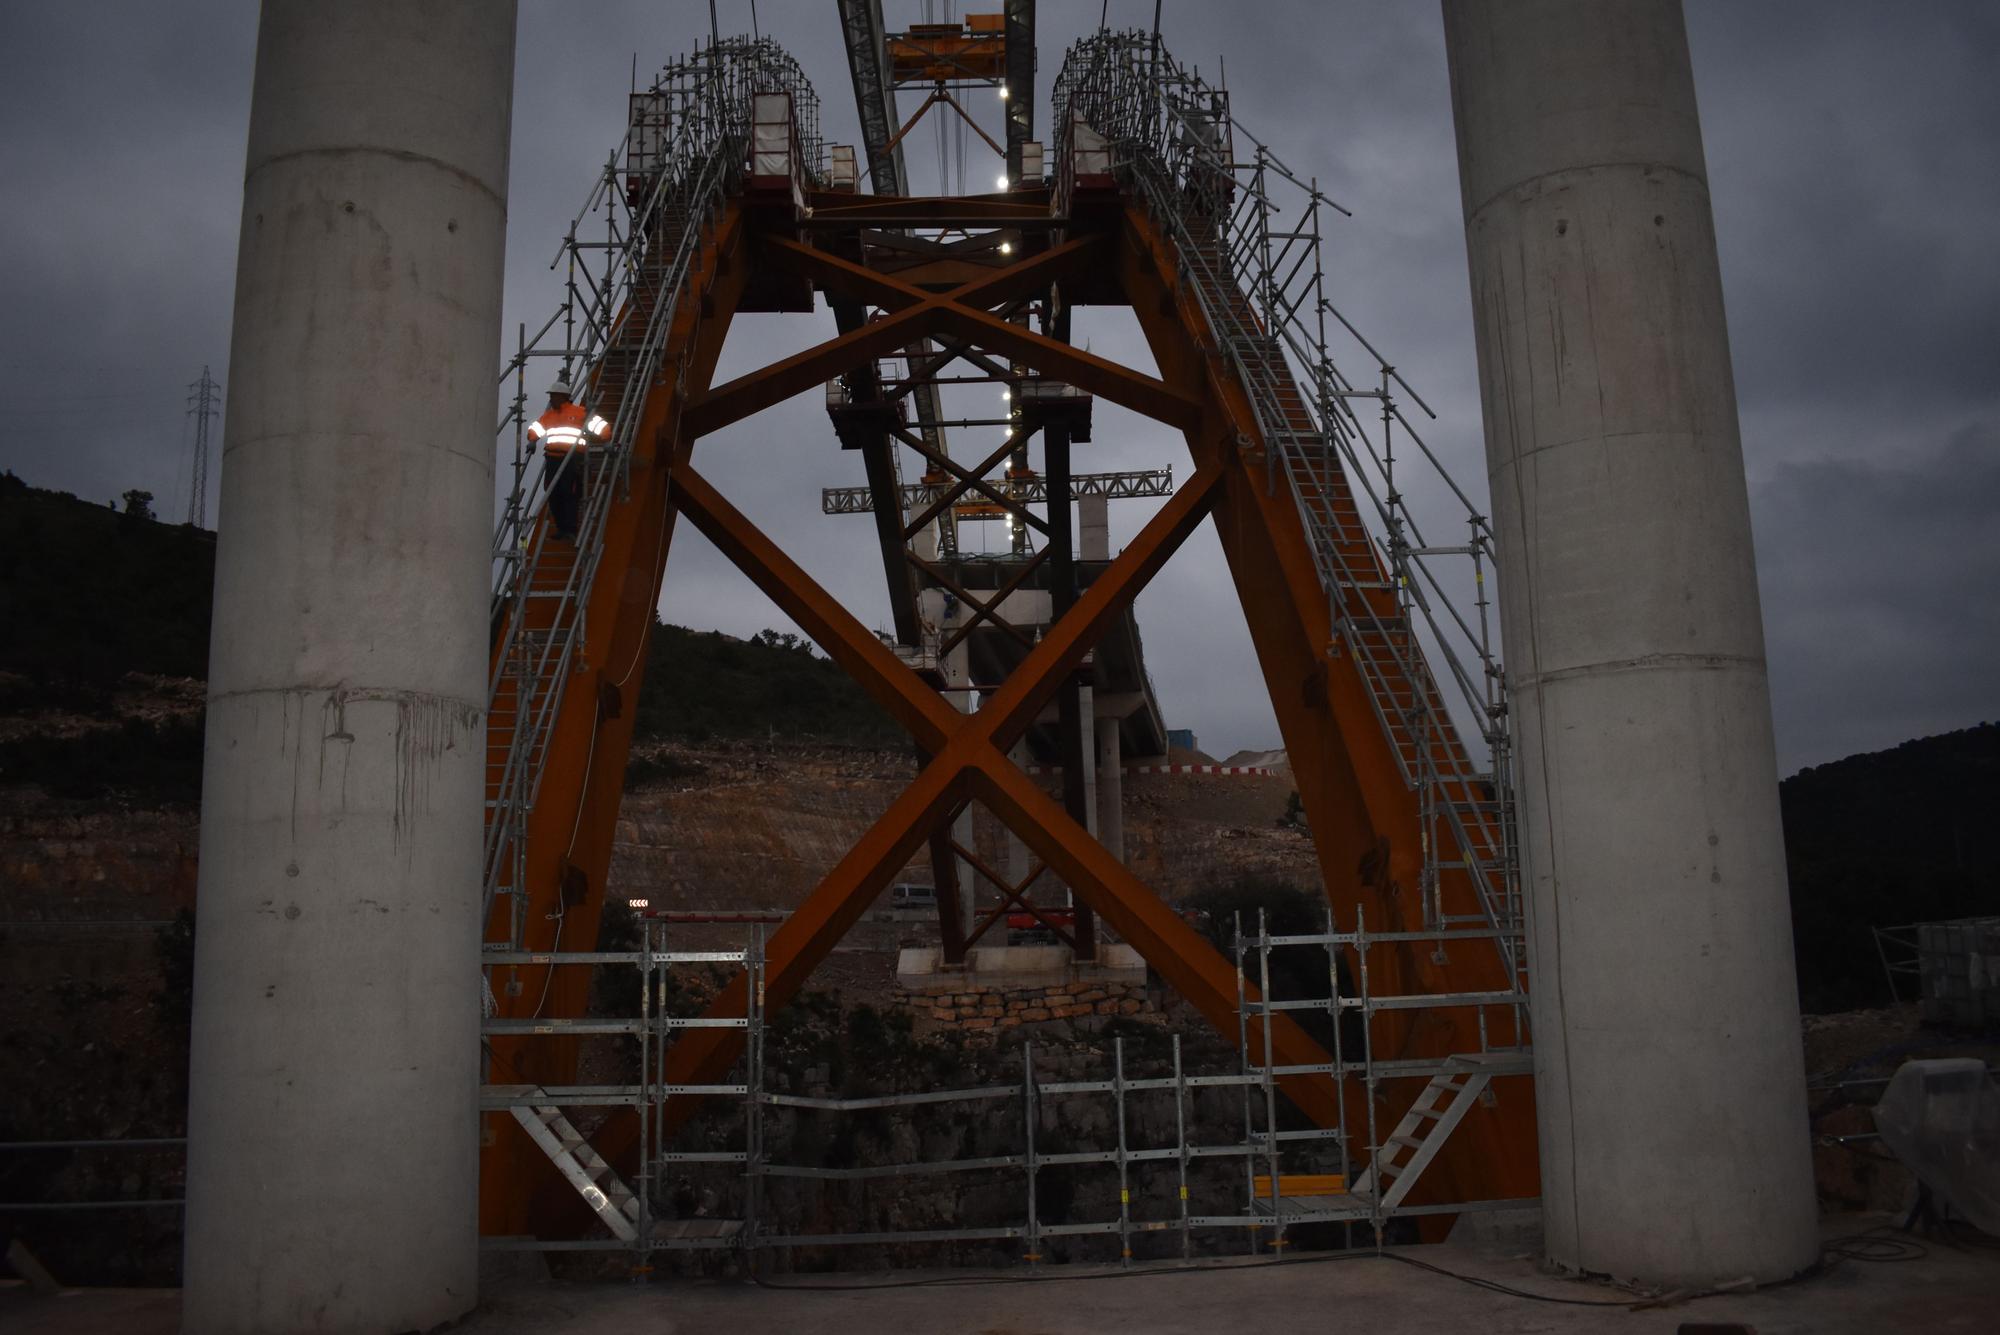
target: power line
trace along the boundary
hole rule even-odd
[[[190,494],[187,522],[197,527],[205,527],[205,504],[210,424],[220,413],[220,384],[213,380],[208,366],[205,364],[199,380],[190,384],[187,415],[194,421],[194,441],[192,449]]]

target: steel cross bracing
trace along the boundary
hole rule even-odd
[[[1171,198],[1174,175],[1121,148],[1123,179],[1084,180],[1066,150],[1057,192],[1022,187],[1001,197],[875,200],[814,187],[809,95],[765,43],[728,43],[709,53],[691,116],[669,119],[662,155],[700,165],[681,177],[708,214],[685,222],[679,285],[637,279],[597,308],[582,293],[618,291],[619,270],[575,279],[560,351],[575,357],[595,319],[602,350],[664,321],[651,370],[618,383],[618,441],[591,473],[599,528],[587,529],[563,597],[533,600],[541,529],[518,498],[495,559],[518,570],[497,602],[496,665],[534,634],[540,607],[572,646],[548,659],[564,676],[521,675],[554,720],[546,748],[496,735],[495,756],[519,764],[525,834],[512,925],[488,936],[496,1015],[486,1025],[495,1080],[552,1090],[573,1070],[588,977],[560,955],[596,934],[633,711],[623,696],[643,658],[674,516],[685,517],[906,727],[923,758],[916,779],[777,930],[760,983],[741,972],[660,1060],[659,1080],[689,1090],[721,1082],[740,1053],[750,1007],[781,1007],[903,866],[968,800],[983,803],[1217,1028],[1238,1040],[1288,1097],[1323,1127],[1366,1116],[1339,1063],[1275,1005],[1251,1029],[1245,1004],[1263,996],[1008,758],[1009,750],[1081,666],[1097,639],[1200,523],[1215,522],[1293,755],[1331,903],[1378,905],[1392,927],[1414,922],[1376,962],[1387,989],[1436,998],[1432,1013],[1383,1007],[1379,1079],[1421,1085],[1449,1055],[1482,1050],[1491,997],[1521,995],[1517,968],[1487,986],[1493,958],[1465,960],[1466,942],[1505,942],[1510,921],[1464,933],[1430,910],[1486,901],[1441,852],[1477,803],[1453,816],[1417,792],[1406,770],[1442,765],[1446,747],[1405,745],[1417,715],[1449,728],[1433,690],[1385,707],[1358,632],[1373,623],[1404,634],[1395,663],[1422,670],[1407,604],[1383,570],[1419,571],[1421,549],[1394,499],[1388,539],[1371,539],[1355,515],[1344,532],[1320,513],[1351,494],[1344,459],[1367,484],[1375,453],[1354,447],[1359,417],[1286,413],[1287,362],[1252,345],[1256,329],[1292,327],[1220,280],[1247,270],[1226,251],[1241,228],[1202,226],[1193,204]],[[1196,470],[970,714],[960,714],[689,465],[694,441],[922,339],[936,340],[940,362],[982,357],[1139,413],[1185,435]],[[1532,1190],[1532,1102],[1522,1093],[1470,1111],[1420,1188],[1463,1200]],[[721,385],[709,382],[734,310],[808,310],[814,292],[879,314],[843,324],[839,336]],[[571,1189],[511,1118],[482,1158],[482,1227],[516,1233]],[[1008,230],[1019,252],[969,272],[952,260],[875,269],[848,247],[859,230],[894,225]],[[1129,305],[1153,347],[1157,377],[1074,348],[1047,317],[1072,303]],[[793,93],[795,171],[763,186],[740,165],[745,107],[762,82]],[[647,1135],[664,1135],[688,1115],[684,1100],[664,1106],[653,1129],[615,1112],[592,1139],[605,1164],[627,1172]],[[528,1209],[527,1155],[540,1161],[555,1195]],[[1500,1046],[1520,1044],[1520,1007],[1513,1004]],[[663,188],[648,161],[638,176],[642,198]],[[1016,318],[1031,303],[1046,317],[1040,333]],[[632,254],[630,227],[599,248]],[[516,370],[516,420],[527,411],[524,375]],[[1197,171],[1195,193],[1225,194]],[[1344,386],[1325,365],[1311,384]]]
[[[1182,283],[1248,394],[1270,470],[1288,483],[1306,527],[1335,628],[1332,652],[1349,656],[1360,671],[1378,722],[1392,739],[1397,765],[1422,805],[1424,902],[1431,922],[1443,928],[1467,924],[1443,908],[1442,880],[1452,873],[1468,876],[1509,971],[1523,980],[1526,965],[1504,676],[1493,649],[1486,578],[1494,563],[1491,530],[1405,416],[1394,390],[1423,403],[1327,298],[1320,254],[1319,215],[1335,205],[1232,119],[1227,95],[1172,59],[1150,34],[1104,32],[1075,44],[1056,83],[1060,213],[1075,182],[1074,128],[1079,120],[1109,142],[1116,178],[1142,194],[1155,221],[1172,237]],[[1462,546],[1429,546],[1409,509],[1401,466],[1423,468],[1463,506],[1468,537]],[[1328,351],[1328,316],[1378,364],[1376,383],[1360,389],[1344,375]],[[1462,708],[1479,728],[1489,757],[1480,765],[1460,741],[1432,662],[1440,662]],[[1449,588],[1439,567],[1454,559],[1470,564],[1471,598]],[[1358,482],[1380,532],[1371,534],[1353,488]],[[1373,432],[1356,405],[1379,416]],[[1252,148],[1246,160],[1237,150],[1239,136]]]
[[[987,500],[956,507],[942,495],[919,499],[922,517],[903,525],[905,510],[891,507],[910,490],[901,484],[899,440],[927,459],[926,477],[960,475],[962,484],[949,492],[953,500],[970,478],[951,462],[937,374],[942,365],[931,339],[920,337],[903,350],[909,372],[892,397],[885,394],[884,377],[873,364],[850,372],[850,396],[863,405],[908,395],[915,410],[913,434],[898,427],[891,433],[863,418],[855,441],[843,432],[843,443],[862,449],[869,482],[865,505],[848,513],[875,512],[897,640],[908,655],[926,664],[942,685],[949,670],[948,654],[982,622],[1025,636],[961,589],[915,545],[918,532],[930,534],[932,555],[949,559],[958,555],[958,520],[990,506],[989,517],[1009,516],[1015,556],[1023,562],[1015,582],[1023,581],[1050,553],[1031,554],[1030,528],[1048,529],[1015,498],[1021,489],[1009,486],[1004,494],[974,481]],[[1000,148],[947,90],[947,83],[991,81],[992,68],[975,71],[956,58],[903,75],[891,50],[911,53],[959,43],[943,24],[921,35],[887,33],[880,0],[838,0],[862,137],[876,196],[908,194],[904,143],[911,129],[939,102],[946,102],[989,146]],[[1007,0],[1002,23],[999,91],[1006,107],[1003,183],[1038,184],[1042,173],[1040,148],[1027,152],[1034,121],[1035,11],[1034,0]],[[942,830],[932,839],[932,878],[937,888],[942,949],[948,962],[960,962],[970,942],[957,889],[963,867]],[[944,640],[918,610],[920,587],[945,587],[979,614]],[[872,244],[934,255],[996,245],[996,237],[971,234],[951,246],[908,232],[871,232]],[[934,85],[916,114],[900,125],[896,90],[926,81]],[[1081,956],[1095,953],[1094,923],[1086,906],[1076,919]],[[1014,432],[1008,453],[1016,479],[1027,471],[1026,436]],[[1063,728],[1074,726],[1077,692],[1068,686],[1062,694]],[[1016,367],[975,358],[988,373],[1005,384]],[[844,329],[859,319],[856,304],[834,302]],[[1064,552],[1049,576],[1060,581],[1070,572]],[[983,36],[969,43],[990,54],[991,38]],[[1088,743],[1065,738],[1066,754]]]

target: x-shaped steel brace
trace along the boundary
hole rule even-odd
[[[965,944],[968,948],[977,941],[1016,904],[1074,949],[1077,945],[1075,937],[1044,915],[1038,906],[1026,898],[1027,892],[1047,870],[1047,864],[1038,861],[1028,875],[1017,883],[1010,882],[985,864],[976,853],[953,840],[952,847],[955,852],[1001,892],[1002,900],[966,935]]]
[[[968,796],[981,800],[1223,1033],[1235,1031],[1238,979],[1231,965],[1076,822],[1005,754],[1120,611],[1207,514],[1217,496],[1223,470],[1211,465],[1185,483],[974,714],[959,714],[690,467],[677,472],[673,497],[681,512],[911,733],[931,761],[774,935],[767,946],[766,1006],[782,1006],[944,818]],[[670,1084],[711,1083],[727,1070],[741,1045],[740,1030],[695,1028],[670,1052],[663,1078]],[[1316,1071],[1279,1077],[1285,1090],[1308,1114],[1330,1126],[1338,1115],[1337,1091],[1329,1075]],[[1282,1065],[1328,1067],[1332,1059],[1286,1015],[1272,1016],[1272,1058]],[[711,1015],[744,1014],[741,976],[712,1003]],[[1263,1061],[1261,1025],[1251,1027],[1253,1056]],[[664,1124],[671,1125],[691,1110],[668,1104]]]
[[[711,433],[926,335],[938,335],[978,345],[1051,374],[1086,391],[1184,430],[1199,423],[1202,404],[1184,391],[1008,321],[989,308],[1030,296],[1089,261],[1103,243],[1100,237],[1073,238],[944,293],[934,293],[787,238],[765,237],[763,253],[826,286],[883,307],[887,316],[716,388],[688,408],[682,426],[691,437]]]
[[[1019,500],[1000,491],[984,478],[984,474],[1026,440],[1028,432],[1011,434],[1003,446],[974,470],[956,461],[947,454],[933,449],[917,435],[901,427],[894,427],[890,434],[926,459],[959,479],[950,498],[936,503],[925,514],[934,514],[966,490],[976,490],[990,501],[1028,525],[1045,534],[1049,531],[1047,521],[1029,511]],[[906,532],[906,538],[920,531],[925,521],[914,523]]]
[[[905,552],[907,561],[972,609],[972,616],[953,630],[953,634],[938,647],[937,656],[941,661],[980,624],[988,622],[1009,634],[1024,646],[1033,647],[1033,635],[1002,616],[998,610],[1005,600],[1045,559],[1050,548],[1046,547],[1020,566],[1004,585],[993,594],[990,600],[983,600],[965,588],[941,566],[910,551]]]

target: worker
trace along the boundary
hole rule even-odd
[[[557,539],[574,542],[577,538],[586,453],[591,444],[603,445],[609,438],[609,423],[571,399],[572,389],[566,380],[559,379],[549,387],[549,408],[526,431],[531,446],[539,446],[544,458],[544,479],[548,494],[548,506]]]

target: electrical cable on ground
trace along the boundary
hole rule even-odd
[[[853,1290],[966,1286],[1014,1283],[1028,1284],[1224,1272],[1373,1259],[1383,1259],[1403,1263],[1494,1292],[1525,1299],[1567,1305],[1610,1307],[1629,1307],[1652,1300],[1638,1297],[1612,1300],[1572,1298],[1530,1292],[1479,1277],[1462,1274],[1397,1253],[1354,1250],[1225,1265],[1178,1265],[1060,1274],[1006,1274],[990,1276],[942,1276],[934,1278],[841,1284],[775,1283],[752,1275],[753,1282],[770,1289],[834,1292]],[[1689,1298],[1708,1295],[1690,1293]]]
[[[1353,1250],[1244,1263],[1150,1266],[1126,1270],[1100,1270],[1072,1273],[969,1275],[846,1283],[774,1282],[751,1273],[750,1279],[762,1288],[787,1291],[832,1292],[1006,1284],[1030,1284],[1225,1272],[1370,1259],[1393,1261],[1500,1295],[1557,1305],[1633,1309],[1669,1306],[1705,1298],[1765,1291],[1793,1285],[1824,1275],[1841,1261],[1888,1263],[1919,1260],[1930,1252],[1912,1239],[1891,1235],[1896,1231],[1887,1226],[1823,1244],[1821,1261],[1794,1277],[1748,1288],[1732,1286],[1666,1294],[1609,1299],[1572,1297],[1529,1291],[1496,1280],[1452,1270],[1400,1252]]]

